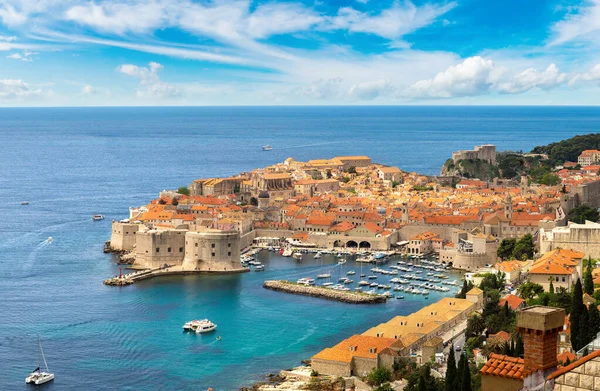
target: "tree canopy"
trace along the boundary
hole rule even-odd
[[[583,224],[587,220],[596,222],[600,219],[600,214],[597,209],[586,205],[581,205],[574,208],[569,212],[568,216],[568,220],[576,223]]]
[[[190,193],[189,189],[185,186],[182,186],[177,189],[177,193],[180,194],[188,196],[190,195]]]

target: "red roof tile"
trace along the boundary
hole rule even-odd
[[[522,380],[523,379],[524,365],[524,360],[520,358],[516,358],[492,353],[486,363],[479,372],[482,374]]]

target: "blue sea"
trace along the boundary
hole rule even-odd
[[[411,297],[373,306],[358,306],[267,291],[260,286],[265,279],[311,277],[324,270],[336,270],[333,257],[296,263],[272,253],[260,253],[268,271],[232,276],[162,278],[123,288],[105,287],[102,280],[119,272],[113,256],[102,253],[103,242],[110,237],[110,220],[128,217],[128,208],[145,203],[162,190],[187,185],[196,178],[234,174],[292,158],[304,160],[342,155],[368,155],[375,161],[426,174],[436,174],[452,151],[484,143],[495,143],[499,149],[523,150],[576,135],[596,132],[600,123],[600,108],[578,107],[207,107],[203,108],[68,108],[0,109],[0,345],[0,390],[25,390],[24,377],[37,366],[36,335],[41,335],[49,366],[57,380],[43,387],[49,390],[203,390],[235,390],[264,378],[264,374],[292,367],[323,348],[399,314],[409,314],[442,296],[432,293],[430,299]],[[181,325],[189,319],[208,317],[219,325],[215,334],[198,336],[182,333]],[[90,221],[93,213],[105,214],[106,221]],[[271,144],[274,151],[262,152],[261,145]],[[359,269],[352,260],[345,267]],[[31,205],[19,205],[26,199]]]

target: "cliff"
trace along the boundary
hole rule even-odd
[[[487,181],[499,176],[499,171],[497,167],[486,161],[478,159],[468,159],[460,160],[455,164],[452,159],[448,159],[443,166],[440,173],[441,176],[458,176],[466,178],[476,178]]]

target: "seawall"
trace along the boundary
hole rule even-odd
[[[386,302],[387,298],[383,296],[375,295],[370,295],[365,293],[353,291],[340,291],[322,287],[303,285],[283,280],[270,280],[264,282],[263,286],[264,288],[282,292],[309,296],[349,303],[354,304],[373,304]]]

